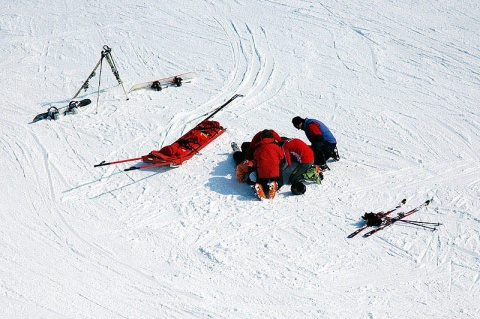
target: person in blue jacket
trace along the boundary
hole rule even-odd
[[[306,136],[311,143],[311,146],[314,152],[314,164],[319,165],[322,170],[330,170],[326,163],[329,158],[333,158],[336,162],[340,159],[337,148],[337,141],[326,125],[320,121],[315,119],[303,118],[297,116],[292,119],[292,123],[295,128],[305,131]]]

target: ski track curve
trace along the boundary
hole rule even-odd
[[[176,132],[181,127],[187,128],[187,124],[197,118],[198,111],[204,109],[211,109],[211,106],[221,102],[234,92],[237,92],[245,96],[240,103],[257,105],[247,111],[247,113],[253,111],[272,96],[264,93],[268,87],[268,83],[271,79],[275,67],[272,59],[265,59],[262,55],[264,51],[268,52],[268,44],[266,44],[266,36],[264,28],[259,28],[259,32],[261,36],[263,45],[266,47],[259,50],[256,38],[251,28],[247,25],[241,28],[237,27],[233,21],[220,22],[220,19],[214,17],[215,21],[220,25],[230,43],[232,59],[234,66],[233,70],[229,79],[223,86],[219,94],[201,106],[183,114],[175,114],[173,120],[171,120],[166,129],[158,128],[146,137],[140,137],[134,140],[129,144],[134,144],[141,140],[149,140],[154,136],[164,141],[161,145],[165,142],[171,131]],[[126,145],[122,145],[122,147],[112,152],[107,156],[110,158],[117,154],[121,154]],[[112,167],[106,170],[105,174],[111,175],[116,168]],[[262,96],[262,102],[255,102],[255,96]],[[102,183],[97,188],[102,188],[107,179],[101,179]],[[241,117],[245,113],[239,112],[236,117]],[[187,122],[181,122],[186,118]],[[193,116],[193,120],[188,118]]]

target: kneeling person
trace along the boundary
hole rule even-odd
[[[295,138],[292,139],[284,138],[282,148],[284,152],[286,163],[285,169],[292,165],[293,159],[300,164],[296,167],[290,175],[288,183],[293,184],[304,179],[313,180],[320,185],[321,181],[321,175],[317,171],[317,167],[314,167],[314,152],[306,143],[299,139]],[[309,174],[311,170],[318,174],[306,177],[308,172]]]
[[[284,159],[284,154],[281,147],[279,146],[270,130],[264,130],[261,135],[261,139],[258,143],[254,152],[253,157],[254,166],[256,167],[257,175],[256,183],[254,186],[257,196],[261,199],[269,198],[272,199],[274,198],[278,189],[282,185],[278,183],[282,177],[280,168],[281,164]]]

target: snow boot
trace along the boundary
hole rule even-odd
[[[304,180],[308,181],[312,181],[318,184],[321,184],[321,182],[323,179],[323,174],[321,169],[320,166],[316,165],[312,165],[302,176]]]
[[[331,156],[335,161],[339,161],[340,159],[340,158],[337,147],[336,146],[334,150],[331,155]]]
[[[275,196],[278,189],[278,183],[275,181],[270,181],[268,184],[269,189],[268,196],[269,199],[273,199]]]
[[[321,164],[320,167],[322,171],[325,171],[330,170],[330,169],[327,164]]]
[[[263,187],[260,183],[255,183],[253,187],[254,190],[257,196],[260,200],[262,200],[266,199],[266,196],[264,192]]]

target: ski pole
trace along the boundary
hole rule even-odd
[[[442,224],[438,223],[432,223],[415,221],[405,220],[398,220],[398,221],[416,226],[428,229],[434,230],[438,229],[435,227],[431,227],[434,226],[439,226]]]
[[[217,113],[234,100],[239,97],[243,97],[244,96],[240,94],[236,94],[233,96],[227,101],[216,109],[213,113],[203,120],[204,121],[206,121],[213,117],[216,113]]]
[[[95,75],[95,73],[97,69],[101,64],[102,61],[104,57],[102,53],[102,55],[100,59],[96,65],[93,70],[90,74],[87,79],[76,93],[73,97],[72,100],[76,98],[78,96],[82,89],[87,89],[89,86],[89,82]]]
[[[139,158],[135,158],[129,159],[121,160],[110,162],[102,161],[101,163],[93,165],[95,166],[93,167],[97,167],[110,165],[123,163],[133,161],[140,160],[143,158],[141,157],[137,157]]]

